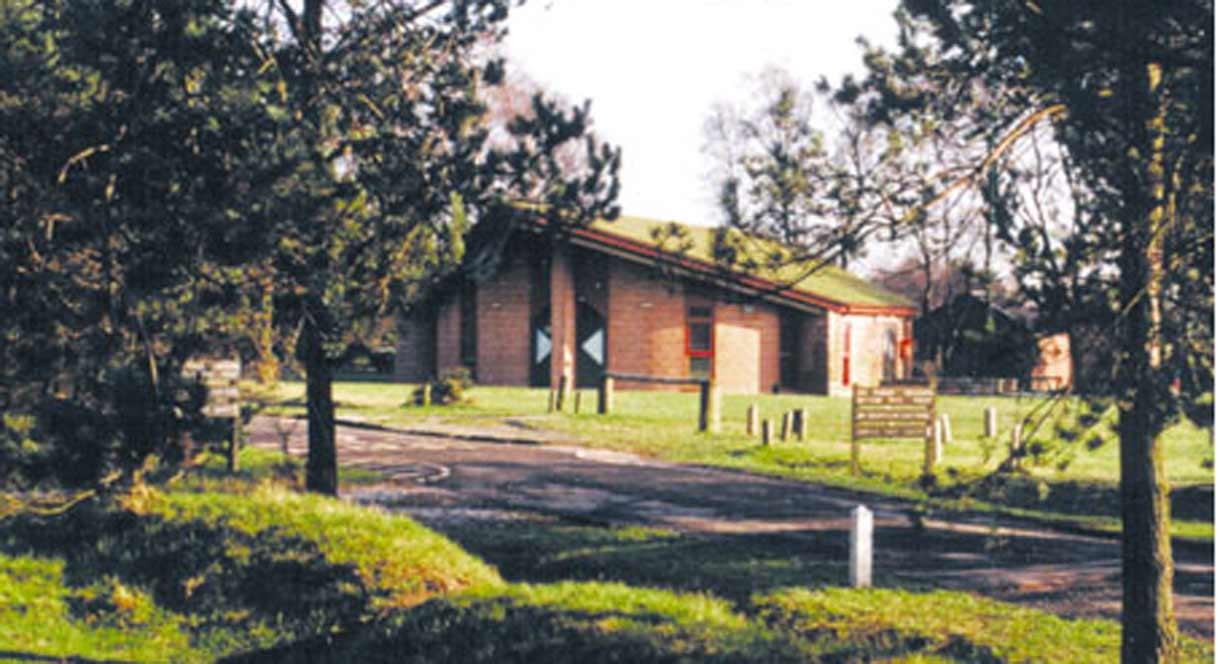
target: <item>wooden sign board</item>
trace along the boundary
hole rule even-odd
[[[852,439],[871,438],[918,438],[927,440],[931,437],[935,411],[935,392],[930,386],[908,385],[895,385],[891,386],[867,387],[857,386],[853,388],[852,417]]]
[[[203,416],[211,418],[237,418],[240,414],[240,396],[238,385],[241,373],[241,363],[239,358],[194,358],[186,362],[183,367],[183,374],[188,378],[202,383],[207,389],[207,400],[202,410]]]

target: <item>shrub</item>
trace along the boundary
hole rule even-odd
[[[470,372],[466,367],[447,370],[441,377],[415,389],[408,403],[416,405],[446,405],[464,401],[466,391],[473,386],[474,382]],[[428,394],[424,392],[428,387]]]

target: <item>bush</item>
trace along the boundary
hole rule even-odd
[[[466,391],[473,386],[474,382],[469,370],[465,368],[458,368],[445,371],[441,377],[415,389],[408,403],[416,405],[446,405],[464,401]]]

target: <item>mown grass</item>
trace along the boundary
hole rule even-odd
[[[167,485],[138,489],[52,516],[25,514],[0,520],[0,660],[46,658],[160,662],[231,661],[406,662],[616,662],[961,661],[1113,661],[1118,655],[1117,625],[1108,621],[1068,620],[958,593],[920,594],[897,590],[853,591],[831,587],[841,582],[841,567],[778,542],[759,539],[732,546],[657,529],[573,527],[560,522],[522,522],[496,529],[470,524],[452,540],[407,518],[323,497],[299,494],[290,488],[292,463],[274,453],[246,450],[238,477],[225,477],[218,458]],[[1188,661],[1209,661],[1207,645],[1188,641]],[[500,571],[467,552],[466,547],[496,563]]]
[[[0,630],[0,651],[51,656],[81,655],[139,661],[209,661],[221,655],[266,648],[321,634],[345,630],[442,594],[473,586],[503,585],[498,573],[450,541],[407,518],[322,497],[297,493],[272,483],[217,479],[214,465],[173,489],[140,488],[113,500],[89,502],[57,517],[19,516],[0,522],[0,551],[8,570],[35,569],[38,575],[5,573],[0,593],[25,599],[0,604],[0,625],[26,625],[32,613],[23,606],[40,607],[37,622],[28,629]],[[242,456],[249,476],[265,475],[285,460],[248,451]]]
[[[487,387],[472,388],[467,403],[427,407],[403,407],[412,385],[364,382],[335,384],[339,413],[391,426],[416,426],[443,423],[465,425],[503,424],[562,432],[580,444],[630,452],[671,461],[746,470],[886,496],[925,501],[931,496],[920,484],[924,446],[917,440],[871,440],[862,442],[863,474],[850,475],[850,399],[801,395],[728,395],[723,399],[723,429],[717,436],[696,433],[698,398],[692,393],[617,391],[614,415],[600,416],[592,412],[596,402],[594,391],[584,390],[581,413],[546,413],[547,391],[542,389]],[[1057,430],[1085,412],[1072,403],[1042,426],[1033,440],[1046,452],[1025,462],[1022,473],[1004,476],[1000,482],[983,481],[1003,460],[1010,430],[1019,420],[1045,406],[1044,397],[944,397],[937,398],[937,410],[950,416],[953,442],[945,446],[933,503],[941,509],[998,511],[1091,530],[1119,532],[1117,441],[1105,418],[1087,434],[1071,444],[1056,440]],[[1203,541],[1214,538],[1213,485],[1216,477],[1208,462],[1215,457],[1211,432],[1183,422],[1164,433],[1166,471],[1173,488],[1174,536]],[[785,411],[806,407],[810,417],[810,434],[803,443],[790,439],[765,448],[745,433],[745,413],[750,404],[758,404],[763,419],[778,420]],[[280,413],[302,413],[303,385],[285,382],[279,389]],[[996,407],[1001,438],[989,441],[983,437],[984,408]]]

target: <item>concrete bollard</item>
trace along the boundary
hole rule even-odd
[[[850,536],[849,557],[849,586],[856,588],[870,587],[872,583],[872,565],[874,520],[872,511],[862,505],[858,505],[852,512],[852,528]]]
[[[608,376],[603,376],[598,395],[598,414],[603,415],[610,414],[613,409],[614,379]]]
[[[1022,449],[1023,441],[1023,422],[1018,421],[1014,426],[1010,443],[1010,452],[1013,458],[1015,468],[1020,468],[1021,464],[1021,459],[1017,454]]]
[[[761,421],[761,444],[764,446],[770,446],[772,442],[773,421],[769,419]]]
[[[952,444],[954,439],[953,438],[950,419],[947,413],[942,413],[940,416],[942,439],[943,444]]]
[[[984,436],[989,439],[995,438],[998,434],[997,419],[997,411],[995,407],[987,407],[984,411]]]
[[[757,404],[752,404],[747,408],[746,421],[746,434],[750,436],[757,435],[759,432],[759,413]]]
[[[932,462],[933,466],[938,465],[943,458],[944,440],[944,436],[943,421],[939,418],[933,422],[933,437],[934,441]]]
[[[424,382],[421,387],[421,405],[426,407],[432,405],[432,384],[429,382]]]
[[[783,413],[781,420],[779,439],[786,442],[791,431],[792,423],[792,414],[790,411]]]

